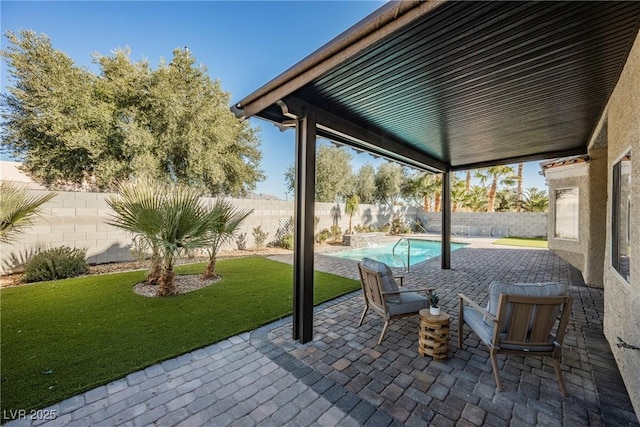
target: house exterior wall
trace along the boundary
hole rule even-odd
[[[589,173],[588,177],[589,199],[589,216],[587,226],[589,232],[587,238],[587,254],[583,271],[584,280],[588,285],[601,288],[604,287],[604,266],[607,229],[606,217],[605,213],[607,208],[608,169],[607,168],[607,147],[602,148],[594,148],[589,151]],[[603,132],[606,133],[606,126]]]
[[[616,346],[617,337],[632,345],[640,346],[640,95],[640,34],[636,39],[617,85],[609,101],[607,117],[608,123],[608,163],[607,172],[609,177],[606,227],[607,231],[605,259],[604,264],[604,330],[625,383],[636,413],[640,415],[640,351]],[[611,265],[612,247],[611,223],[612,215],[611,197],[613,193],[611,180],[614,163],[629,149],[632,149],[631,200],[631,212],[630,283],[625,282]]]
[[[607,148],[598,147],[589,150],[587,162],[551,167],[544,171],[550,188],[550,201],[548,231],[549,249],[580,270],[586,283],[593,287],[603,288],[603,274],[606,239],[606,227],[607,185],[608,180],[607,167]],[[578,188],[579,194],[579,230],[578,239],[556,238],[556,212],[557,208],[555,198],[556,190],[566,188]],[[606,121],[604,126],[600,128],[597,138],[606,137]]]
[[[573,165],[551,168],[544,172],[549,186],[549,199],[550,197],[548,228],[548,248],[584,273],[585,259],[587,255],[589,229],[586,225],[589,221],[590,212],[589,205],[589,182],[588,177],[590,165],[586,163],[578,163]],[[578,222],[579,231],[577,240],[556,237],[556,191],[568,188],[578,188],[579,217]]]

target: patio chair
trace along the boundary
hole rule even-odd
[[[377,345],[382,343],[390,321],[395,319],[418,315],[420,310],[429,307],[429,299],[416,292],[427,292],[430,298],[433,288],[413,289],[399,289],[396,282],[396,277],[400,282],[400,286],[404,285],[402,276],[394,277],[390,268],[385,264],[365,257],[362,262],[358,264],[359,271],[364,298],[365,306],[358,326],[361,326],[369,309],[374,311],[383,318],[385,322]]]
[[[500,353],[532,357],[530,356],[550,357],[563,396],[567,395],[560,364],[562,353],[562,345],[568,322],[573,299],[567,295],[567,284],[558,282],[532,283],[522,283],[518,284],[494,282],[489,286],[489,301],[487,307],[483,308],[463,294],[459,294],[459,311],[458,346],[462,349],[462,333],[465,322],[489,349],[493,372],[498,392],[503,390],[496,357]]]

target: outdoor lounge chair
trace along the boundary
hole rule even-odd
[[[551,358],[557,379],[563,396],[567,395],[566,387],[563,378],[560,365],[563,341],[567,326],[573,299],[567,295],[567,284],[558,282],[516,284],[493,282],[489,288],[489,300],[486,310],[463,294],[459,294],[459,310],[458,347],[462,348],[462,333],[465,322],[489,349],[495,381],[498,391],[503,391],[496,357],[498,353],[512,354],[529,357],[536,356]]]
[[[396,280],[390,268],[385,264],[365,257],[358,265],[364,297],[365,307],[358,326],[361,326],[369,309],[371,309],[382,317],[385,322],[377,344],[381,344],[391,320],[416,315],[423,309],[429,307],[429,299],[416,293],[420,291],[427,292],[430,298],[433,288],[414,289],[408,290],[398,288]],[[401,287],[403,284],[403,277],[398,277]]]

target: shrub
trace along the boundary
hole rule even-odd
[[[319,243],[323,243],[327,241],[331,235],[330,231],[329,230],[325,228],[318,233],[317,240]]]
[[[26,265],[22,280],[27,283],[32,282],[53,280],[78,276],[88,272],[88,267],[85,259],[86,253],[86,249],[68,248],[70,247],[62,246],[41,252],[30,259]]]
[[[365,233],[374,232],[375,230],[375,228],[369,225],[361,225],[359,224],[355,226],[355,229],[356,233]]]
[[[381,232],[385,232],[386,233],[390,231],[391,227],[392,226],[388,223],[385,224],[379,228],[380,233]]]
[[[287,233],[289,234],[284,235],[280,241],[279,246],[285,249],[292,250],[294,247],[294,243],[293,234],[291,233]]]
[[[237,238],[236,241],[237,248],[239,251],[243,251],[246,250],[247,245],[246,238],[246,233],[240,233]]]
[[[390,226],[390,233],[393,234],[401,234],[410,232],[410,228],[405,224],[400,216],[396,214],[396,215],[393,216]]]
[[[253,228],[253,234],[252,232],[255,242],[256,248],[260,249],[263,248],[269,233],[262,230],[260,226]]]
[[[336,225],[332,225],[330,231],[332,240],[335,242],[342,241],[342,231],[340,227]]]

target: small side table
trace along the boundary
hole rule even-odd
[[[427,309],[420,310],[419,315],[420,320],[419,343],[418,349],[421,356],[427,355],[432,356],[434,360],[442,360],[447,359],[449,335],[450,317],[448,314],[441,311],[439,315],[432,315],[427,307]]]

